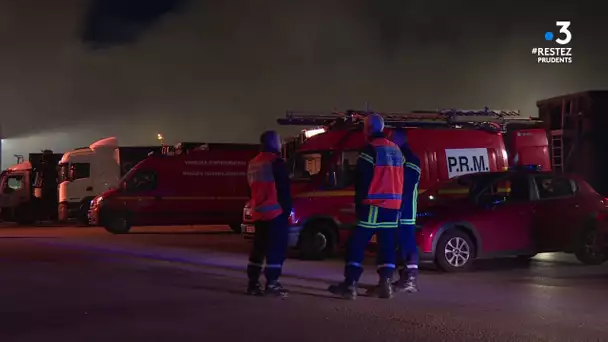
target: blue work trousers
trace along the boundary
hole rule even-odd
[[[418,269],[419,254],[416,242],[416,238],[415,234],[416,226],[412,224],[408,224],[404,225],[400,224],[398,229],[397,236],[398,234],[399,257],[398,261],[400,265],[402,265],[408,269]]]
[[[248,278],[251,283],[259,282],[259,278],[263,270],[268,283],[272,283],[277,281],[281,275],[284,261],[285,261],[288,248],[288,223],[287,218],[282,215],[270,221],[259,221],[254,223],[255,230],[252,250],[249,257],[249,261],[247,269]]]
[[[377,254],[377,264],[378,272],[381,278],[391,279],[396,268],[395,261],[396,257],[395,252],[395,247],[396,229],[392,228],[380,228],[376,229],[357,226],[352,231],[347,249],[346,258],[346,264],[344,274],[346,283],[354,283],[359,281],[363,271],[363,263],[365,255],[365,250],[373,235],[376,234],[378,247]]]

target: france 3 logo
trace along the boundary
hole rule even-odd
[[[542,64],[567,64],[572,63],[572,48],[566,46],[572,41],[572,32],[570,31],[571,21],[556,21],[556,27],[559,29],[556,35],[552,30],[547,32],[543,35],[546,42],[553,42],[559,45],[558,47],[534,47],[531,51],[537,58],[537,63]]]

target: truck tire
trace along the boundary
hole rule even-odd
[[[85,226],[89,226],[88,212],[90,208],[90,203],[92,199],[88,198],[88,199],[83,200],[80,206],[78,213],[77,220],[79,224]]]
[[[36,214],[31,206],[23,204],[18,206],[15,210],[15,220],[18,225],[30,225],[35,223],[36,221],[34,217]]]
[[[64,203],[60,203],[58,207],[58,221],[64,223],[68,221],[69,215],[69,210],[68,203],[62,202]]]
[[[469,270],[472,266],[475,255],[476,248],[470,236],[464,231],[457,229],[450,229],[441,235],[437,244],[435,251],[435,262],[438,268],[445,272],[460,272]]]
[[[109,232],[113,234],[124,234],[128,233],[131,228],[131,226],[128,220],[125,215],[117,214],[109,214],[104,224],[104,228]]]
[[[589,265],[599,265],[605,262],[608,258],[608,252],[597,243],[597,231],[594,226],[589,226],[583,230],[580,235],[579,240],[574,253],[577,259],[584,264]]]
[[[300,253],[300,258],[307,260],[323,260],[332,256],[336,248],[337,242],[337,235],[335,232],[337,228],[333,223],[325,220],[315,221],[306,224],[306,225],[300,234],[298,246]]]

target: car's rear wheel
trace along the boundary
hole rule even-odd
[[[597,230],[591,227],[583,230],[581,234],[578,246],[576,247],[575,254],[576,258],[581,262],[588,265],[598,265],[604,263],[608,259],[608,255],[606,250],[598,243]]]
[[[449,272],[459,272],[469,270],[473,262],[475,254],[475,246],[472,240],[466,232],[456,229],[452,229],[441,235],[435,250],[435,260],[436,264],[442,271]]]

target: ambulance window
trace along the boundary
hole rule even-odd
[[[150,191],[156,189],[157,185],[157,176],[154,171],[144,170],[138,170],[127,182],[127,191],[131,193],[135,192]]]
[[[8,176],[6,186],[4,190],[4,193],[9,193],[22,189],[23,185],[23,176],[19,175],[17,176]]]

